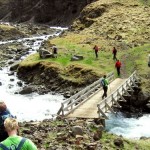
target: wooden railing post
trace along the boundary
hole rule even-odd
[[[105,112],[107,112],[107,108],[106,99],[105,100]]]
[[[73,109],[73,105],[71,105],[71,111]],[[73,99],[71,99],[71,104],[73,101]]]
[[[62,116],[64,116],[64,105],[65,104],[61,103],[62,112]]]
[[[111,96],[111,101],[113,106],[113,93]]]

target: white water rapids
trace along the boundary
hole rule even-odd
[[[124,137],[128,138],[139,139],[141,137],[150,137],[150,114],[145,115],[139,118],[126,118],[120,113],[119,113],[116,115],[110,114],[109,116],[109,120],[106,120],[106,130],[110,132],[111,133],[117,134],[118,135],[122,135]]]
[[[1,70],[0,71],[0,81],[2,84],[0,87],[1,99],[3,99],[6,103],[13,115],[16,115],[19,121],[28,121],[32,120],[35,121],[39,121],[45,119],[52,118],[52,116],[56,114],[64,98],[62,95],[53,95],[49,93],[50,94],[39,95],[36,93],[28,94],[26,95],[14,94],[15,92],[20,90],[20,88],[17,84],[18,78],[14,75],[15,76],[10,76],[8,75],[9,71],[9,67],[6,67]],[[121,115],[115,116],[110,114],[110,119],[106,121],[106,128],[109,132],[129,138],[140,138],[141,136],[150,137],[150,129],[149,125],[150,121],[150,115],[145,115],[142,117],[137,119],[131,118],[125,118]],[[23,42],[26,46],[31,47],[32,47],[30,54],[36,52],[36,51],[44,40],[48,39],[49,36],[58,35],[64,29],[60,28],[56,28],[60,30],[60,32],[56,34],[44,36],[29,38],[20,39],[18,42]],[[0,44],[5,44],[5,43],[17,41],[17,40],[13,40],[15,41],[6,41],[0,42]],[[32,44],[29,42],[33,40],[35,40],[36,41]],[[14,79],[14,81],[10,81],[10,79]],[[22,57],[23,60],[26,57]]]
[[[51,94],[39,95],[36,93],[28,94],[26,95],[14,94],[15,92],[20,91],[21,88],[17,85],[17,81],[19,81],[19,79],[15,76],[17,75],[11,76],[9,76],[9,67],[6,67],[1,70],[0,71],[0,82],[2,83],[1,87],[0,85],[1,99],[5,101],[9,109],[13,115],[17,116],[18,120],[21,121],[28,121],[32,120],[35,121],[39,121],[45,119],[52,118],[52,116],[56,114],[61,105],[62,100],[63,102],[64,97],[61,95],[53,95]],[[29,54],[34,53],[38,50],[41,45],[42,42],[47,39],[51,36],[57,36],[66,28],[55,28],[60,31],[54,34],[50,35],[39,36],[30,38],[25,38],[17,40],[5,41],[1,41],[0,44],[3,44],[15,42],[20,42],[24,43],[24,45],[32,49],[28,52],[31,53]],[[33,39],[34,40],[36,41],[32,44]],[[27,56],[23,56],[22,59],[23,59]],[[9,81],[13,79],[15,81]],[[54,28],[56,27],[51,27]]]

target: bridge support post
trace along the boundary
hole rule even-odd
[[[103,118],[101,118],[101,123],[105,129],[106,124],[105,123],[105,119]]]

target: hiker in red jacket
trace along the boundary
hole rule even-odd
[[[117,54],[117,50],[114,46],[112,51],[113,55],[113,60],[117,60],[116,56]]]
[[[116,67],[118,76],[120,76],[120,74],[121,62],[118,60],[117,59],[115,66]]]
[[[98,53],[99,49],[97,45],[96,44],[93,48],[95,51],[96,58],[98,58]]]

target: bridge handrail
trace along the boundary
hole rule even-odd
[[[85,99],[86,98],[92,94],[92,92],[93,92],[101,88],[100,82],[102,78],[99,79],[93,83],[77,93],[61,103],[61,107],[57,113],[57,115],[60,115],[61,112],[63,116],[64,115],[64,111],[67,111],[69,108],[70,106],[70,109],[68,113],[70,112],[81,104]],[[114,78],[114,73],[112,72],[106,75],[108,76],[106,77],[110,83]]]
[[[126,93],[126,94],[130,94],[126,91],[129,89],[133,90],[132,89],[131,86],[133,85],[137,86],[135,85],[135,81],[137,80],[137,73],[138,72],[134,71],[131,76],[122,83],[115,91],[103,100],[98,104],[97,104],[99,116],[100,114],[100,113],[106,118],[108,118],[105,114],[104,112],[106,112],[112,108],[110,107],[114,104],[117,104],[119,107],[118,101],[117,103],[118,97],[122,99],[124,101],[126,100],[121,96]],[[111,111],[113,111],[112,109]]]

